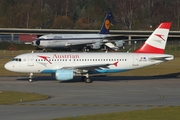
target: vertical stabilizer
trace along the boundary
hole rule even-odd
[[[109,34],[109,31],[111,24],[112,13],[109,11],[107,13],[104,21],[101,29],[99,33],[100,34]]]
[[[164,22],[160,24],[156,29],[150,36],[146,41],[139,49],[134,52],[136,53],[152,53],[163,54],[164,52],[167,41],[168,36],[170,27],[171,26],[171,22]]]

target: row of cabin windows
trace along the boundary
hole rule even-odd
[[[127,61],[127,59],[48,59],[48,61],[69,61],[67,60],[72,61]],[[47,60],[41,59],[36,59],[36,61],[45,61]]]

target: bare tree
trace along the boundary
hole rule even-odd
[[[169,6],[169,8],[171,12],[172,14],[173,12],[174,21],[175,27],[176,25],[176,30],[179,30],[180,28],[180,1],[178,0],[172,0],[171,3],[172,1],[172,5]]]
[[[142,1],[140,0],[121,0],[117,2],[117,8],[115,8],[119,11],[117,12],[116,13],[116,17],[119,21],[120,22],[125,26],[127,27],[125,28],[131,30],[133,25],[139,18],[141,11],[141,7]]]

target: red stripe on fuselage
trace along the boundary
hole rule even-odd
[[[146,44],[141,45],[143,46],[141,47],[137,50],[136,49],[135,53],[152,53],[163,54],[164,53],[164,49],[156,48],[152,46],[145,43]]]

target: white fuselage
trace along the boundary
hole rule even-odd
[[[121,72],[125,71],[144,67],[160,63],[166,61],[174,59],[173,55],[163,54],[153,54],[133,53],[75,53],[71,52],[73,53],[28,53],[17,56],[11,61],[5,64],[5,68],[8,70],[16,72],[27,73],[53,73],[60,69],[79,69],[88,70],[88,74],[104,73],[117,72]]]
[[[46,48],[67,48],[73,46],[79,45],[83,45],[86,46],[87,44],[91,44],[99,42],[101,43],[102,42],[106,42],[109,40],[105,38],[110,36],[112,35],[106,34],[47,34],[49,35],[45,35],[38,38],[37,40],[33,41],[33,44],[31,45],[38,45],[39,47]]]

